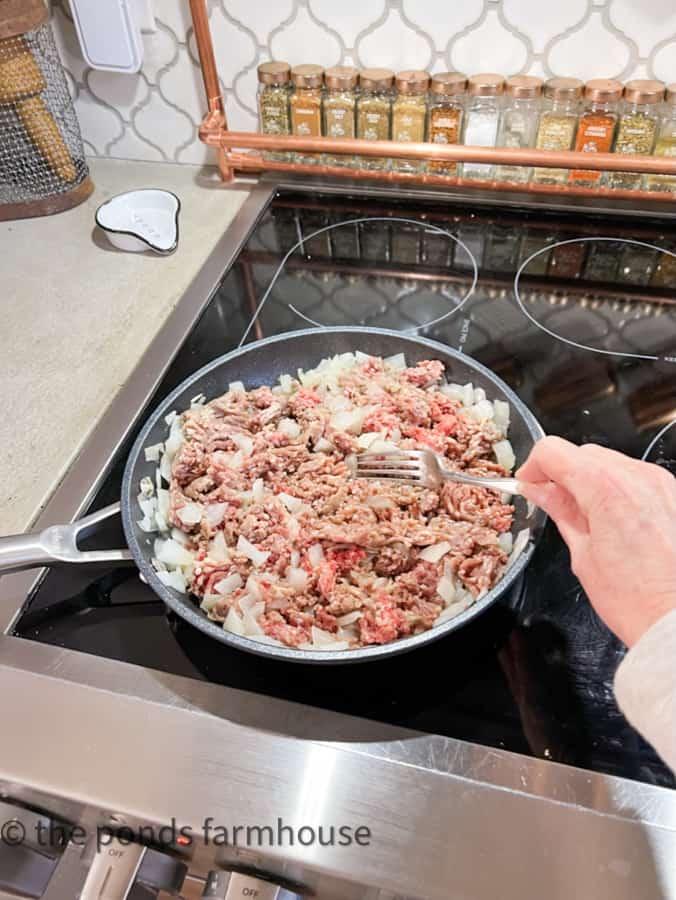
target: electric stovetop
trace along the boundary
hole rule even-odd
[[[243,342],[312,325],[366,325],[418,332],[477,358],[511,385],[538,417],[545,430],[577,442],[594,442],[672,466],[676,455],[676,333],[676,235],[658,220],[484,208],[469,213],[466,204],[290,190],[279,190],[172,363],[151,406],[194,370]],[[462,631],[424,648],[383,661],[336,667],[295,665],[262,659],[217,644],[170,614],[131,567],[85,574],[75,569],[52,570],[40,581],[15,628],[18,636],[212,682],[664,786],[676,786],[674,776],[625,720],[614,702],[611,680],[625,650],[595,615],[570,568],[567,550],[550,522],[522,583],[507,597]],[[128,444],[119,453],[91,508],[117,501]],[[110,523],[92,539],[98,547],[122,545],[120,523]]]

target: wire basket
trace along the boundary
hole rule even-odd
[[[49,214],[73,206],[85,199],[91,192],[81,133],[50,25],[45,23],[24,33],[0,39],[0,219]]]

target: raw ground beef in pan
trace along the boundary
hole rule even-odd
[[[499,416],[482,391],[445,384],[443,364],[432,359],[407,368],[400,357],[392,361],[346,353],[295,379],[284,375],[277,386],[247,391],[235,384],[223,396],[193,406],[180,417],[180,433],[171,464],[167,524],[174,529],[170,547],[179,546],[187,589],[200,599],[209,616],[234,631],[296,647],[352,648],[385,643],[431,628],[444,610],[456,603],[460,611],[499,580],[507,561],[513,510],[495,491],[448,482],[439,492],[407,483],[355,479],[350,473],[350,454],[431,447],[446,457],[449,466],[478,474],[507,475],[510,466],[498,461],[495,447],[506,444],[505,403]],[[158,556],[166,578],[172,569],[166,547]]]

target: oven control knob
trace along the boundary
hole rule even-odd
[[[187,872],[187,865],[162,852],[133,842],[123,842],[116,838],[105,844],[98,850],[90,867],[79,900],[119,900],[156,897],[160,890],[173,895],[179,893]]]
[[[210,872],[202,895],[202,900],[303,900],[303,896],[270,880],[267,875],[255,875],[247,873],[220,870]]]

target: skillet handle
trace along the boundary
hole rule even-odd
[[[132,553],[127,549],[95,551],[80,551],[77,545],[78,538],[90,531],[100,522],[120,513],[120,505],[119,501],[71,524],[50,526],[43,531],[4,537],[0,537],[0,574],[34,568],[75,563],[84,564],[92,564],[105,563],[111,565],[116,563],[127,564],[133,563]]]

